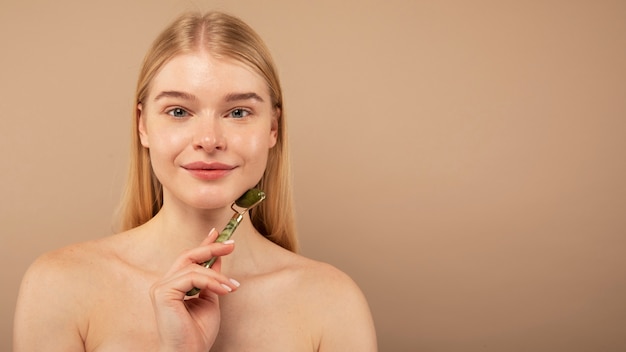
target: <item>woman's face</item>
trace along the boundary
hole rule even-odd
[[[149,149],[152,166],[155,174],[163,185],[164,202],[180,202],[199,209],[213,209],[228,206],[248,189],[256,185],[264,173],[269,149],[276,144],[278,111],[273,108],[266,83],[263,78],[242,64],[232,59],[216,59],[206,52],[201,51],[177,56],[163,66],[152,81],[147,98],[139,106],[139,132],[142,145]]]

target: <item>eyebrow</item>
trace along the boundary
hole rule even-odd
[[[227,102],[241,101],[250,100],[255,100],[259,102],[264,102],[263,98],[254,92],[249,92],[245,93],[231,93],[226,95],[224,100]],[[160,99],[169,97],[170,98],[180,98],[185,100],[194,101],[198,100],[196,96],[185,92],[177,91],[161,91],[154,99],[154,101],[158,101]]]
[[[180,98],[186,100],[192,101],[196,101],[198,99],[193,95],[185,92],[177,91],[161,91],[154,99],[154,101],[158,101],[159,99],[168,97],[173,98]]]
[[[249,99],[255,100],[259,102],[264,102],[264,100],[257,94],[253,92],[249,92],[245,93],[231,93],[227,95],[226,94],[225,101],[230,102],[236,101],[251,100]]]

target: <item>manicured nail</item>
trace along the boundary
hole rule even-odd
[[[240,287],[241,284],[236,280],[231,278],[232,279],[229,279],[230,282],[237,287]]]
[[[232,292],[232,288],[228,286],[227,285],[222,283],[221,286],[225,288],[228,292]]]
[[[230,240],[227,240],[223,242],[222,243],[226,245],[229,245],[234,243],[235,241],[232,239],[228,239]]]
[[[215,242],[215,240],[217,237],[217,231],[213,227],[209,232],[207,236],[208,239],[212,239],[212,242]]]

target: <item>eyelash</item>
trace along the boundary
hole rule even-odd
[[[176,119],[181,119],[187,117],[189,114],[189,112],[183,108],[179,107],[176,107],[166,110],[166,113]],[[174,113],[175,111],[181,112],[185,114],[184,116],[175,116]]]
[[[167,114],[176,119],[182,119],[187,117],[191,114],[185,109],[180,107],[175,107],[165,111],[166,113]],[[228,112],[227,117],[231,117],[235,119],[242,119],[252,114],[253,113],[249,110],[242,108],[235,108]],[[245,116],[236,117],[232,115],[236,113],[238,113],[237,112],[242,115],[244,115]],[[182,113],[185,115],[183,116],[178,116],[174,115],[177,113]]]
[[[235,108],[228,113],[229,116],[234,118],[237,119],[241,119],[246,117],[250,115],[252,113],[249,110],[241,108]],[[244,114],[244,116],[238,117],[231,116],[236,112],[241,112],[239,113]]]

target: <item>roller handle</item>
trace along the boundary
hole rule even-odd
[[[241,222],[243,218],[243,213],[236,213],[227,224],[214,242],[220,243],[230,239],[236,229]],[[207,268],[211,268],[217,259],[217,257],[213,257],[206,262],[199,264]],[[185,293],[188,296],[194,296],[200,292],[200,288],[194,288]]]

